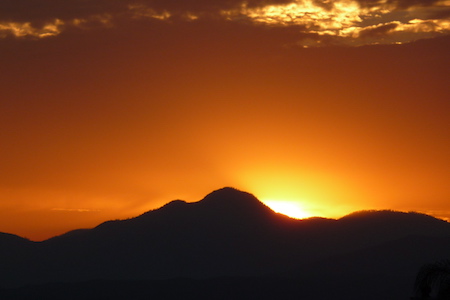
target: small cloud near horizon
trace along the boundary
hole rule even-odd
[[[81,212],[79,213],[88,212],[99,212],[102,210],[95,209],[77,208],[53,208],[50,210],[55,211],[73,212]]]

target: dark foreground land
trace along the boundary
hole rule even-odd
[[[376,282],[385,284],[374,288],[374,278],[367,277],[351,278],[332,278],[325,276],[321,278],[313,277],[309,279],[305,278],[218,278],[201,280],[189,279],[180,279],[141,281],[93,281],[78,283],[56,283],[0,290],[0,299],[8,300],[17,299],[36,299],[57,300],[66,299],[105,300],[126,299],[130,300],[151,299],[306,299],[316,300],[335,299],[394,300],[409,299],[411,287],[411,282],[399,282],[388,276]]]
[[[173,201],[160,208],[131,219],[105,222],[92,229],[76,230],[42,242],[33,242],[17,236],[0,233],[0,300],[19,299],[110,299],[297,299],[326,300],[332,299],[353,300],[406,300],[411,296],[417,272],[424,264],[450,258],[450,223],[423,214],[386,211],[370,211],[354,213],[337,220],[318,218],[295,220],[275,213],[250,194],[226,187],[213,192],[198,202]]]

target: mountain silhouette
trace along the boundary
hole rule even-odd
[[[330,299],[320,287],[321,281],[335,286],[339,281],[368,279],[359,285],[362,294],[362,289],[374,288],[381,278],[389,278],[398,282],[399,291],[408,295],[407,287],[414,278],[414,273],[422,264],[446,258],[441,256],[450,255],[450,223],[423,214],[388,211],[368,211],[354,213],[339,219],[314,218],[302,220],[292,219],[273,211],[251,194],[228,187],[214,191],[198,202],[188,203],[181,200],[172,201],[158,209],[149,211],[135,218],[105,222],[92,229],[75,230],[42,242],[32,242],[14,235],[0,234],[0,288],[22,287],[28,285],[62,283],[72,284],[89,281],[135,282],[145,280],[171,282],[177,278],[189,278],[198,282],[211,282],[218,278],[229,278],[233,282],[240,281],[236,278],[257,278],[263,282],[283,278],[283,283],[304,282],[305,284],[291,289],[316,299]],[[341,293],[351,299],[351,293],[343,288]],[[314,297],[320,290],[324,298]],[[398,299],[385,296],[378,299]],[[268,289],[266,295],[273,295]]]

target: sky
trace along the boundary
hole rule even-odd
[[[0,230],[38,241],[78,228],[91,228],[106,220],[134,217],[178,198],[194,203],[215,189],[230,186],[252,193],[272,208],[301,218],[315,216],[338,218],[355,211],[369,209],[387,209],[422,212],[444,219],[450,219],[450,84],[450,0],[195,0],[82,0],[1,0],[0,8]]]

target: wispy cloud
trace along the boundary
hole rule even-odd
[[[93,209],[81,208],[53,208],[50,210],[55,211],[73,212],[76,212],[83,213],[88,212],[99,212],[100,210]]]
[[[29,22],[22,22],[24,23],[16,22],[8,22],[0,23],[0,37],[5,37],[10,34],[16,37],[30,37],[43,38],[57,35],[61,33],[63,22],[56,18],[53,22],[47,23],[40,27],[34,26]]]

